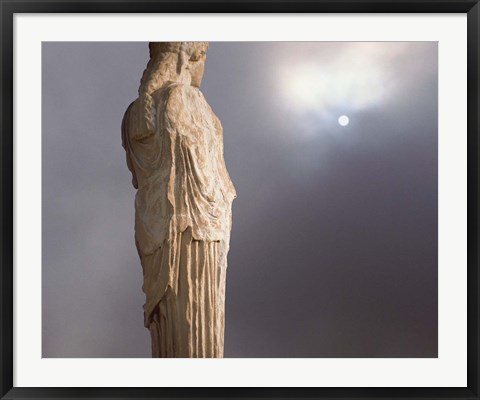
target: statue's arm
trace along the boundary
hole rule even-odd
[[[153,135],[155,131],[155,124],[156,116],[155,107],[151,96],[141,96],[134,101],[126,112],[125,117],[127,120],[127,127],[129,138],[138,141],[144,140]]]
[[[126,159],[128,168],[132,174],[132,183],[135,188],[138,189],[138,183],[135,172],[131,157],[130,134],[129,130],[130,124],[131,110],[135,102],[132,102],[127,109],[122,120],[121,131],[122,141],[122,145],[126,152]]]

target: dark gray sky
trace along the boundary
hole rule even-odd
[[[233,205],[233,225],[227,275],[225,357],[437,357],[437,43],[362,43],[340,42],[283,43],[210,43],[202,91],[224,126],[225,160],[238,195]],[[136,98],[140,78],[148,60],[148,43],[45,43],[42,50],[43,226],[42,324],[43,357],[150,357],[150,337],[143,325],[142,271],[134,243],[134,194],[121,143],[120,124],[127,105]],[[340,115],[348,115],[350,123],[343,127],[336,122]]]

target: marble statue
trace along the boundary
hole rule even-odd
[[[150,59],[142,77],[138,97],[126,110],[122,123],[122,144],[125,149],[128,167],[132,174],[133,185],[137,190],[135,200],[135,240],[143,271],[145,296],[144,315],[145,326],[151,331],[152,357],[223,357],[224,345],[224,314],[226,271],[231,227],[231,206],[236,193],[226,168],[223,156],[223,135],[221,123],[205,99],[200,89],[208,46],[208,42],[155,42],[149,44]]]

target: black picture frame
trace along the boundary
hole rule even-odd
[[[478,243],[479,143],[478,139],[480,103],[479,78],[479,29],[480,9],[479,0],[367,0],[331,0],[275,1],[180,1],[143,0],[101,1],[34,0],[26,1],[0,0],[1,39],[1,98],[0,117],[2,125],[1,142],[1,207],[2,217],[1,260],[1,316],[0,345],[1,357],[0,394],[2,399],[40,398],[45,399],[88,399],[119,398],[125,399],[178,398],[243,398],[247,399],[286,398],[355,399],[364,398],[387,399],[479,399],[479,304]],[[13,249],[14,172],[13,167],[14,150],[13,115],[13,19],[15,13],[156,13],[172,13],[345,13],[467,13],[467,42],[468,124],[468,308],[468,359],[466,388],[352,388],[266,388],[94,388],[29,388],[13,387],[13,270],[14,266]]]

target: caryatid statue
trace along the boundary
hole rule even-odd
[[[223,357],[224,343],[224,314],[226,271],[231,227],[231,206],[236,193],[226,168],[223,155],[223,136],[221,123],[208,104],[199,88],[203,74],[208,42],[156,42],[149,44],[150,59],[141,79],[138,98],[128,107],[122,122],[122,142],[126,152],[127,163],[132,175],[133,186],[137,189],[135,201],[135,240],[143,271],[146,300],[144,307],[144,321],[151,334],[153,357]]]

